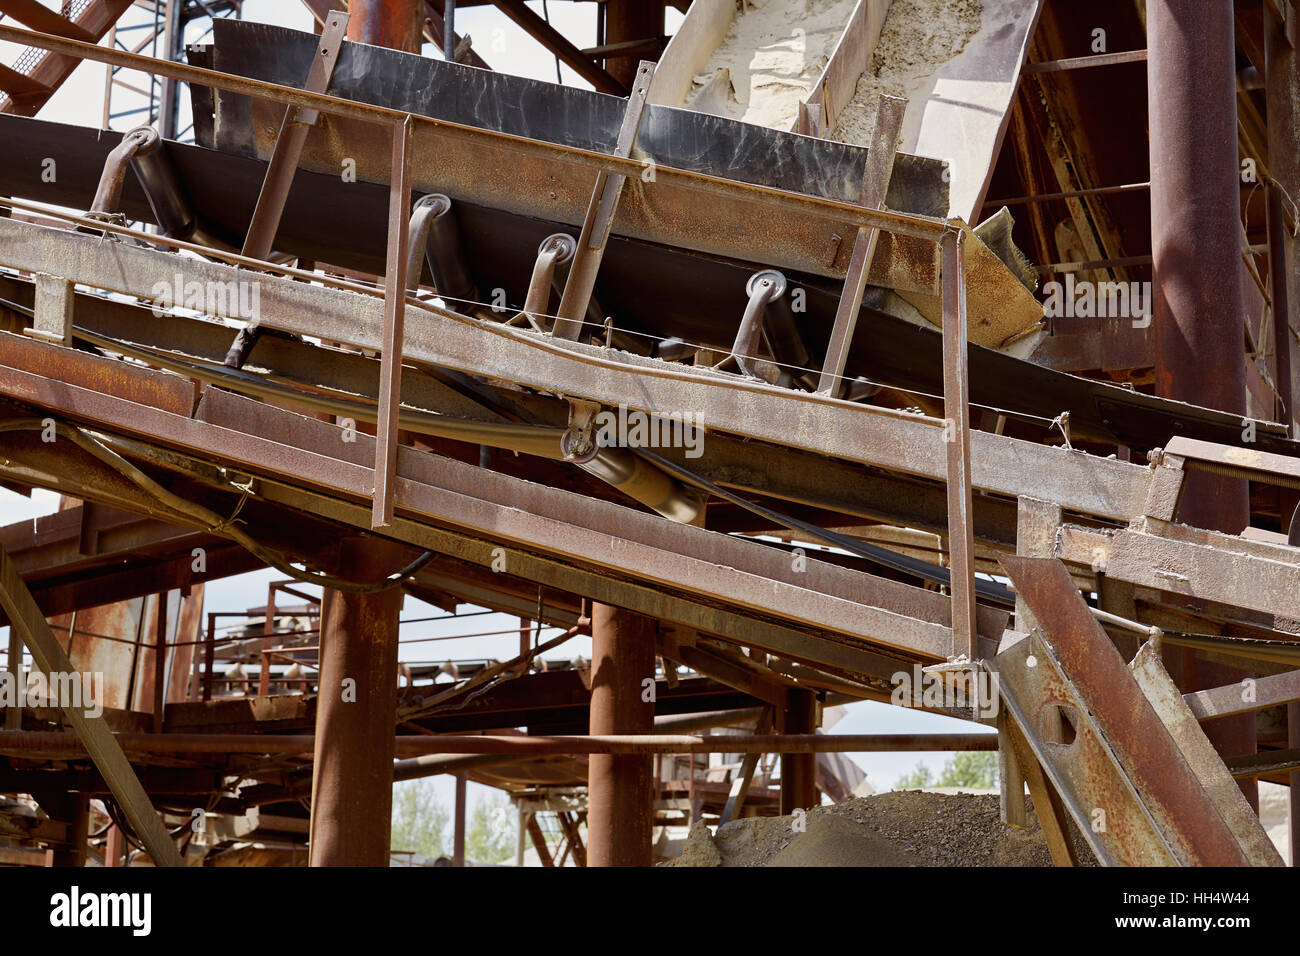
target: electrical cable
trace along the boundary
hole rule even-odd
[[[717,485],[645,448],[632,446],[632,451],[683,481],[787,528],[808,535],[814,539],[883,565],[951,588],[951,573],[949,569],[838,533],[825,529],[758,504]],[[976,594],[985,600],[1006,607],[1015,607],[1014,595],[1008,588],[995,582],[976,578],[974,583]]]

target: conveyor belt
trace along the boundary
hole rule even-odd
[[[973,345],[970,350],[971,402],[1042,422],[1068,410],[1072,438],[1128,445],[1138,451],[1162,445],[1176,434],[1234,446],[1242,443],[1241,417],[1159,398],[1049,369]],[[673,336],[712,347],[729,348],[744,310],[746,279],[765,264],[730,260],[614,236],[605,257],[595,294],[619,327],[657,339]],[[306,258],[373,273],[383,271],[388,187],[359,181],[340,192],[337,177],[300,171],[289,196],[276,247]],[[9,161],[0,168],[0,193],[80,209],[89,208],[103,161],[122,134],[17,117],[0,116],[0,142],[5,142]],[[511,305],[522,303],[539,242],[563,225],[460,201],[455,207],[470,266],[479,289],[503,288]],[[864,306],[846,372],[897,388],[935,395],[942,394],[941,333]],[[166,148],[203,228],[238,245],[253,210],[267,164],[190,145],[168,143]],[[807,311],[799,319],[811,353],[821,354],[832,324],[841,284],[821,277],[788,272],[790,288],[806,288]],[[1300,456],[1300,445],[1287,438],[1281,425],[1260,424],[1252,448]],[[126,177],[122,210],[130,217],[151,222],[151,211],[135,177]],[[55,183],[42,182],[42,159],[55,157],[58,173]]]

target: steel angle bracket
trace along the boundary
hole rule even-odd
[[[1250,865],[1250,860],[1134,676],[1077,591],[1064,564],[1058,560],[1004,556],[999,560],[1038,624],[1030,636],[1007,647],[986,664],[997,677],[1003,700],[1100,861],[1108,865]]]
[[[1121,771],[1118,761],[1069,681],[1062,673],[1038,631],[984,662],[997,680],[1002,705],[1010,714],[1099,861],[1108,866],[1174,866],[1178,862],[1126,776]],[[1045,810],[1036,807],[1040,820]]]
[[[594,291],[596,279],[626,180],[626,176],[602,173],[598,175],[558,310],[558,316],[552,330],[555,337],[576,340],[582,330],[583,320]],[[641,60],[627,105],[614,152],[615,156],[626,158],[630,156],[635,145],[655,68],[654,62]]]

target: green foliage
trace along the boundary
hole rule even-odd
[[[895,785],[894,789],[898,790],[915,789],[928,787],[933,784],[933,777],[930,768],[919,761],[913,773],[901,775]]]
[[[450,813],[438,799],[433,781],[427,778],[397,783],[394,787],[392,815],[391,849],[400,852],[412,852],[433,858],[448,855]]]
[[[514,858],[517,820],[505,796],[498,791],[494,791],[476,803],[466,829],[465,852],[467,861],[478,863],[500,863]]]
[[[966,751],[957,753],[946,762],[937,786],[981,789],[990,789],[998,786],[998,754],[994,751]]]
[[[998,786],[998,757],[995,751],[967,751],[954,754],[945,764],[938,778],[934,778],[930,768],[920,762],[914,771],[900,776],[893,789],[900,790],[934,787],[956,787],[974,789],[991,789]]]

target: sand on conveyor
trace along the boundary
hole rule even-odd
[[[966,867],[985,866],[1052,866],[1051,857],[1031,806],[1027,829],[1014,829],[1001,823],[998,794],[951,794],[916,791],[894,791],[809,810],[804,818],[802,832],[794,830],[795,817],[752,817],[730,822],[713,833],[703,823],[692,827],[681,855],[661,866],[790,867],[832,866],[873,867],[908,866]],[[1095,865],[1095,858],[1077,832],[1073,833],[1075,848],[1082,865]]]
[[[854,145],[869,145],[874,131],[878,100],[881,93],[917,101],[927,98],[934,76],[944,64],[959,54],[980,29],[982,10],[981,0],[892,0],[869,68],[859,80],[853,99],[840,112],[830,138]],[[919,123],[920,111],[909,110],[909,118]]]
[[[749,0],[744,9],[739,6],[724,40],[713,53],[704,71],[697,75],[684,105],[688,108],[771,128],[790,130],[798,116],[798,104],[810,94],[839,40],[858,0]]]

